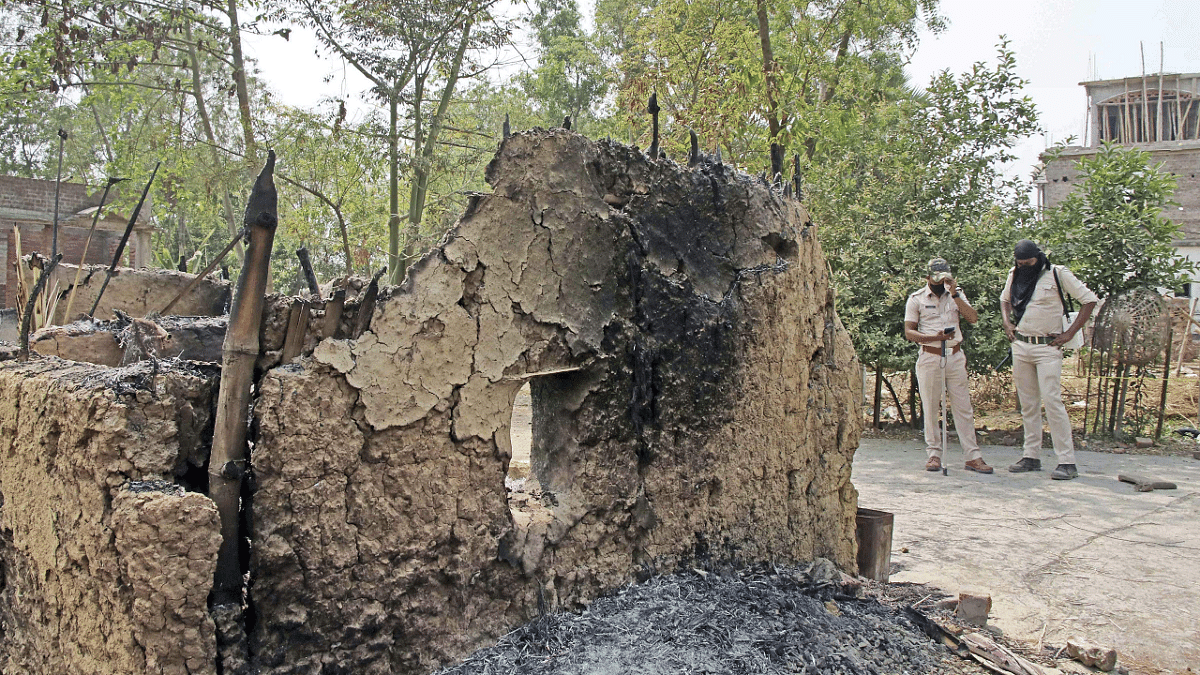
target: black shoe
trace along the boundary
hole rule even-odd
[[[1038,459],[1023,457],[1020,461],[1012,465],[1007,469],[1011,472],[1016,473],[1032,471],[1041,471],[1041,464],[1040,459]]]
[[[1078,476],[1077,468],[1075,464],[1059,464],[1051,474],[1051,479],[1056,480],[1069,480]]]

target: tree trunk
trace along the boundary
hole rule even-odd
[[[389,91],[389,132],[388,136],[389,150],[389,218],[388,225],[389,241],[388,250],[391,285],[398,285],[403,279],[404,272],[400,263],[400,221],[398,200],[399,186],[398,110],[399,91]]]
[[[770,144],[774,145],[782,127],[778,110],[778,104],[776,100],[777,90],[775,75],[775,61],[770,37],[769,20],[766,5],[766,0],[756,0],[757,20],[758,33],[760,40],[763,62],[763,70],[765,78],[765,88],[767,103],[768,140]]]
[[[414,175],[410,197],[409,212],[409,234],[406,244],[406,253],[411,256],[417,253],[416,246],[420,239],[420,225],[423,219],[423,212],[428,191],[429,174],[438,137],[461,71],[461,67],[469,41],[473,23],[468,21],[463,30],[462,36],[436,111],[429,123],[426,137],[422,140],[419,115],[417,121],[414,148],[420,150],[420,155],[414,163]],[[418,79],[418,90],[423,89],[423,79]],[[419,99],[417,105],[419,110]]]
[[[253,119],[251,115],[250,101],[246,76],[246,69],[240,36],[240,23],[238,17],[238,0],[228,0],[227,9],[230,22],[230,31],[229,35],[233,65],[233,76],[238,103],[240,120],[244,138],[245,161],[248,175],[252,175],[257,166],[257,149],[253,131]]]
[[[244,222],[248,232],[247,258],[240,273],[223,347],[222,372],[209,466],[210,494],[220,513],[222,537],[214,583],[214,604],[241,604],[243,590],[242,573],[239,557],[241,479],[246,467],[246,429],[254,367],[260,349],[259,338],[271,252],[277,223],[277,197],[273,179],[275,156],[271,150],[266,164],[256,181],[247,204]]]
[[[205,135],[207,139],[214,171],[218,170],[222,164],[220,156],[217,150],[218,146],[203,92],[199,66],[198,52],[195,47],[191,22],[187,21],[185,25],[185,33],[188,46],[188,54],[191,67],[193,96],[196,102],[198,114],[201,120]],[[228,189],[221,189],[222,204],[229,235],[232,239],[236,235],[238,230]],[[234,249],[240,261],[244,258],[244,252],[242,247],[239,243]]]

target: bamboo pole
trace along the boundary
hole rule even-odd
[[[310,291],[316,300],[321,300],[321,292],[311,262],[310,256],[306,247],[301,247],[295,251],[305,279]]]
[[[78,288],[83,269],[94,233],[97,227],[99,216],[106,202],[109,191],[116,184],[127,179],[110,177],[106,183],[100,203],[94,215],[74,279],[64,315],[64,321],[69,323],[71,319],[71,312]]]
[[[1157,443],[1161,436],[1167,402],[1168,388],[1171,366],[1171,355],[1173,330],[1171,330],[1173,322],[1168,323],[1167,339],[1163,369],[1163,381],[1160,399],[1160,405],[1154,441]]]
[[[62,170],[63,152],[65,141],[68,137],[67,132],[60,128],[57,132],[60,141],[58,155],[58,164],[55,191],[54,210],[52,222],[52,237],[51,258],[56,258],[58,251],[59,215],[59,203],[62,174]]]
[[[122,237],[117,246],[112,263],[106,273],[105,279],[88,314],[89,317],[93,317],[113,273],[118,265],[129,237],[134,227],[157,171],[161,165],[161,160],[156,165],[130,218]]]
[[[223,347],[222,372],[209,466],[210,494],[219,511],[222,535],[214,581],[213,605],[240,604],[243,596],[242,570],[239,559],[240,525],[240,499],[247,452],[246,427],[254,367],[260,348],[259,336],[271,253],[277,224],[277,194],[273,179],[275,155],[272,149],[262,171],[256,180],[247,204],[244,219],[248,242],[244,263],[240,273]]]
[[[1163,81],[1164,55],[1163,51],[1164,49],[1163,42],[1160,41],[1160,65],[1158,85],[1157,107],[1156,118],[1156,138],[1158,142],[1164,141],[1163,134],[1162,104],[1163,92]]]
[[[1124,102],[1124,112],[1121,129],[1121,138],[1118,142],[1124,144],[1129,142],[1129,134],[1132,127],[1132,121],[1130,117],[1130,110],[1129,87],[1128,78],[1124,82],[1125,91]]]
[[[1175,127],[1174,140],[1183,140],[1186,126],[1186,120],[1183,114],[1181,90],[1181,79],[1178,74],[1176,77],[1175,97],[1176,105],[1176,123]]]
[[[214,260],[168,303],[158,314],[167,316],[169,312],[180,299],[186,295],[211,273],[228,254],[242,239],[246,233],[246,229],[242,228],[233,238]]]
[[[1141,122],[1141,128],[1142,138],[1144,142],[1150,142],[1149,116],[1148,105],[1148,96],[1145,65],[1144,48],[1144,44],[1139,41],[1139,47],[1141,54],[1141,60],[1142,70],[1141,74],[1142,84],[1142,92],[1141,111],[1142,115]]]

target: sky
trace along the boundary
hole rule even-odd
[[[1000,34],[1008,37],[1016,57],[1018,73],[1029,82],[1026,91],[1038,107],[1045,133],[1025,141],[1017,148],[1018,160],[1009,170],[1016,175],[1029,175],[1040,151],[1073,135],[1082,142],[1087,105],[1084,89],[1078,83],[1091,79],[1114,79],[1142,74],[1141,47],[1144,51],[1146,73],[1158,73],[1161,42],[1165,73],[1200,73],[1200,0],[941,0],[941,12],[948,20],[948,27],[938,35],[925,34],[907,71],[914,86],[924,86],[933,74],[944,69],[962,73],[978,60],[993,63]],[[313,38],[302,31],[294,31],[289,42],[277,37],[251,38],[246,51],[258,60],[261,73],[286,104],[309,108],[328,96],[346,98],[353,117],[366,81],[335,60],[316,58]]]
[[[941,0],[942,12],[950,24],[940,35],[924,35],[908,70],[912,85],[925,85],[932,74],[945,69],[960,73],[979,60],[993,63],[1000,34],[1006,35],[1015,54],[1018,74],[1029,82],[1025,91],[1037,106],[1045,133],[1025,141],[1017,150],[1019,157],[1013,172],[1028,176],[1042,149],[1073,136],[1082,144],[1087,108],[1085,89],[1078,83],[1094,79],[1115,79],[1142,74],[1141,47],[1145,53],[1145,73],[1157,73],[1160,69],[1160,42],[1162,46],[1164,73],[1200,73],[1200,2],[1193,0],[1009,0],[997,3],[980,0]]]

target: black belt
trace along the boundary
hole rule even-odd
[[[1015,339],[1031,344],[1038,345],[1045,345],[1049,344],[1059,336],[1032,337],[1026,336],[1019,333],[1015,333]]]

